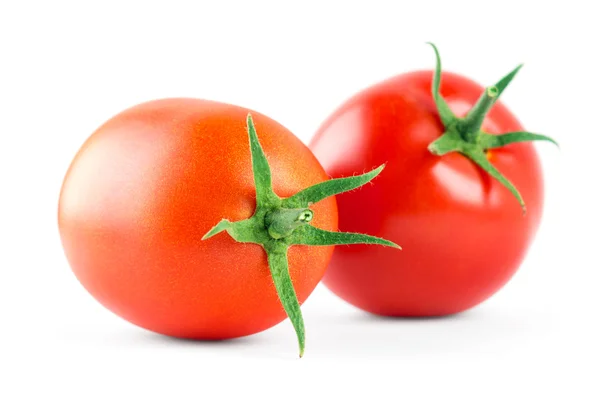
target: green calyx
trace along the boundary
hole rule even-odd
[[[253,216],[245,220],[233,222],[223,219],[207,233],[201,240],[207,239],[225,230],[236,241],[244,243],[254,243],[262,246],[267,254],[268,262],[275,288],[285,311],[293,324],[299,342],[300,358],[303,354],[305,346],[305,330],[299,302],[289,274],[287,252],[289,247],[295,245],[326,246],[342,244],[375,244],[399,248],[396,244],[387,240],[363,234],[325,231],[309,224],[313,218],[313,212],[309,207],[325,198],[357,188],[369,182],[383,170],[384,165],[365,174],[346,178],[332,179],[307,188],[288,198],[281,198],[274,193],[272,186],[271,171],[265,155],[259,142],[252,118],[248,115],[247,122],[256,194],[256,208]]]
[[[494,135],[483,132],[481,128],[486,116],[500,96],[518,72],[523,65],[518,66],[494,85],[487,88],[467,115],[463,118],[456,117],[440,93],[441,69],[441,62],[438,50],[434,44],[428,43],[433,47],[436,57],[436,66],[432,86],[432,94],[441,120],[445,128],[444,134],[429,145],[428,149],[432,154],[440,156],[452,152],[458,152],[466,156],[503,185],[515,196],[525,213],[526,210],[524,200],[515,186],[497,170],[487,157],[487,151],[494,148],[502,147],[511,143],[533,141],[548,141],[558,145],[552,138],[539,134],[521,131]]]

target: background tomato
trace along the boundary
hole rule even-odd
[[[286,317],[274,287],[264,251],[259,245],[238,243],[227,235],[219,235],[206,242],[200,240],[222,217],[235,221],[249,218],[255,210],[255,193],[246,125],[247,108],[196,99],[167,99],[145,103],[126,110],[101,126],[82,147],[73,162],[64,181],[59,203],[59,225],[62,242],[73,271],[86,289],[105,306],[130,322],[153,331],[178,337],[212,339],[230,338],[259,332],[276,324]],[[273,172],[273,187],[276,194],[284,198],[327,179],[325,172],[307,147],[284,127],[259,113],[252,112],[260,141]],[[321,279],[332,252],[332,247],[293,246],[289,251],[290,274],[300,302],[304,301]],[[337,230],[337,212],[335,200],[330,197],[312,206],[314,213],[313,226],[329,230]]]
[[[523,215],[519,204],[511,192],[463,155],[456,153],[437,156],[428,152],[428,145],[441,136],[444,131],[431,91],[433,71],[420,71],[400,75],[368,88],[351,98],[326,120],[309,145],[329,174],[334,177],[344,176],[387,162],[387,167],[375,186],[339,195],[340,229],[382,236],[402,245],[404,252],[395,252],[383,247],[337,247],[324,280],[325,285],[349,303],[373,313],[394,316],[436,316],[460,312],[478,304],[500,289],[517,270],[537,230],[542,213],[543,193],[542,174],[536,153],[531,143],[519,143],[488,151],[488,158],[519,190],[527,206],[527,214]],[[464,77],[443,72],[441,93],[457,116],[464,116],[476,103],[485,88]],[[487,116],[482,127],[485,132],[495,134],[524,130],[516,118],[501,103],[496,103]]]

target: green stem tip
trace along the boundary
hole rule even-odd
[[[289,272],[287,253],[289,247],[294,245],[317,246],[325,246],[345,244],[376,244],[400,249],[398,245],[390,241],[372,236],[356,233],[334,232],[319,229],[310,225],[315,212],[308,207],[326,198],[357,188],[371,181],[384,169],[383,165],[365,174],[346,178],[332,179],[307,188],[288,198],[281,198],[275,194],[272,185],[271,170],[259,141],[252,117],[248,113],[247,122],[252,167],[256,192],[256,208],[253,216],[245,220],[233,222],[223,219],[203,236],[202,241],[224,231],[240,243],[253,243],[261,245],[267,254],[268,263],[275,289],[282,305],[294,328],[298,339],[300,357],[304,355],[305,343],[305,329],[299,302]]]
[[[453,113],[440,92],[441,80],[441,62],[438,49],[434,44],[428,42],[434,49],[436,60],[436,67],[434,71],[432,82],[432,94],[441,121],[445,128],[445,132],[428,146],[429,151],[434,155],[441,156],[453,152],[459,152],[470,159],[486,172],[509,190],[517,200],[521,206],[523,213],[526,212],[525,202],[515,186],[495,168],[486,155],[487,150],[505,146],[513,143],[533,141],[547,141],[558,145],[552,138],[539,134],[528,132],[510,132],[498,135],[494,135],[483,132],[481,128],[486,117],[501,95],[522,67],[522,63],[492,86],[486,88],[473,107],[464,118],[459,118]]]

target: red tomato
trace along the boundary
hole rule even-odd
[[[428,151],[428,146],[444,132],[431,92],[433,71],[422,71],[400,75],[373,86],[352,97],[327,119],[318,131],[310,146],[331,177],[347,176],[383,163],[387,164],[376,185],[337,196],[341,230],[362,232],[389,239],[404,246],[402,253],[380,246],[337,247],[324,280],[325,285],[344,300],[366,311],[386,316],[437,316],[461,312],[482,302],[502,287],[516,271],[533,239],[541,219],[543,198],[542,174],[537,154],[531,143],[519,143],[488,151],[488,158],[520,191],[528,207],[525,216],[513,194],[466,157],[456,152],[437,157]],[[442,73],[441,93],[457,116],[463,116],[476,102],[485,88],[464,77],[450,73]],[[496,103],[484,120],[483,130],[492,134],[524,130],[516,118],[501,103]]]
[[[205,241],[200,240],[222,217],[237,221],[249,218],[255,210],[255,192],[246,123],[247,109],[230,105],[194,99],[167,99],[145,103],[124,111],[101,126],[85,143],[74,160],[65,178],[59,203],[59,228],[66,255],[75,274],[86,289],[106,307],[130,322],[155,332],[184,338],[213,339],[232,338],[262,331],[282,321],[286,316],[274,287],[265,252],[259,245],[238,243],[228,235],[222,234]],[[280,196],[287,197],[309,186],[327,180],[325,172],[308,148],[284,127],[265,116],[252,112],[260,140],[272,170],[274,191]],[[289,251],[289,265],[292,280],[300,302],[304,301],[321,279],[332,253],[332,247],[293,246]],[[337,230],[337,207],[332,197],[312,206],[314,217],[312,225],[326,230]]]

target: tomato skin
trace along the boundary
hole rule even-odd
[[[234,221],[246,219],[254,213],[255,194],[246,122],[248,111],[252,114],[261,143],[272,169],[274,190],[280,197],[287,197],[309,186],[329,179],[323,169],[308,148],[287,129],[265,116],[237,106],[202,100],[181,98],[152,101],[126,110],[102,125],[85,143],[73,161],[65,178],[60,196],[58,220],[64,250],[74,273],[86,289],[107,308],[130,322],[155,332],[178,337],[201,339],[225,339],[257,333],[287,318],[274,287],[264,251],[259,245],[238,243],[224,233],[204,242],[200,240],[222,217]],[[300,302],[304,301],[322,278],[333,249],[329,247],[294,246],[289,251],[290,273]],[[328,230],[337,230],[337,206],[333,197],[312,206],[314,213],[313,225]]]
[[[342,105],[323,123],[309,145],[331,178],[346,176],[387,162],[385,171],[377,178],[375,185],[337,196],[340,230],[362,232],[391,240],[403,247],[402,253],[378,246],[337,246],[323,283],[341,298],[361,309],[384,316],[440,316],[461,312],[479,304],[500,289],[515,273],[535,235],[541,218],[543,201],[542,171],[537,154],[531,143],[514,144],[488,152],[491,161],[520,191],[527,205],[527,214],[523,214],[518,202],[508,190],[465,157],[457,153],[434,157],[426,147],[444,132],[431,93],[432,71],[418,71],[397,76],[375,85],[357,94]],[[465,77],[443,72],[441,92],[457,115],[462,116],[474,105],[484,88]],[[483,131],[495,134],[524,130],[522,126],[503,104],[497,102],[484,122]]]

